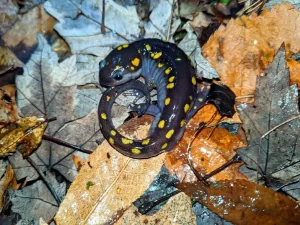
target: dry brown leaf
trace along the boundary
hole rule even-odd
[[[0,46],[0,75],[4,73],[9,70],[12,70],[19,67],[23,67],[24,66],[23,62],[20,61],[10,49],[6,47]]]
[[[285,225],[295,225],[299,224],[300,218],[300,206],[293,200],[286,196],[271,189],[243,180],[237,180],[233,181],[225,180],[212,183],[208,186],[203,185],[201,182],[192,183],[186,183],[178,184],[177,187],[195,200],[199,201],[202,204],[221,217],[238,225],[250,225],[257,224],[272,225],[276,224]]]
[[[16,88],[15,85],[6,85],[1,87],[0,88],[0,129],[5,125],[15,122],[17,119],[18,114],[17,109],[15,97]]]
[[[253,94],[256,86],[256,77],[262,73],[273,59],[275,54],[284,41],[289,54],[297,53],[300,49],[300,31],[299,22],[300,14],[298,10],[288,3],[283,4],[274,6],[272,10],[264,9],[260,15],[253,14],[249,17],[243,16],[234,20],[230,20],[226,27],[221,26],[203,47],[203,54],[217,71],[220,76],[222,81],[234,91],[237,96],[244,96]],[[295,80],[291,76],[291,83],[297,83],[299,78]]]
[[[2,211],[4,204],[4,195],[7,189],[14,178],[14,172],[12,166],[9,164],[6,171],[5,175],[0,180],[0,211]]]
[[[22,118],[11,124],[0,129],[0,156],[7,156],[11,153],[16,151],[17,145],[22,144],[21,152],[24,157],[29,155],[38,147],[40,143],[45,129],[47,125],[44,118],[38,118],[34,116]]]
[[[191,146],[191,150],[189,154],[192,162],[195,168],[198,168],[199,174],[206,175],[219,167],[232,158],[237,148],[244,146],[243,142],[239,140],[236,136],[231,134],[226,130],[222,128],[218,128],[214,129],[210,128],[205,128],[196,137]],[[211,121],[210,125],[215,126],[220,120],[221,117],[218,113],[212,121],[210,120],[217,111],[213,105],[207,105],[199,110],[195,116],[189,122],[183,137],[173,150],[167,154],[165,164],[171,174],[175,174],[181,180],[188,182],[196,181],[197,179],[191,170],[187,158],[188,153],[187,152],[188,146],[194,138],[196,130],[201,122],[207,123]],[[238,172],[238,168],[241,164],[233,164],[225,170],[211,178],[212,180],[233,179],[239,178],[245,180],[245,176]],[[224,121],[241,122],[236,113],[234,118],[225,118],[220,121]]]
[[[54,18],[48,15],[44,10],[43,5],[39,5],[31,10],[27,13],[22,15],[20,20],[16,23],[15,23],[13,27],[2,36],[3,41],[5,46],[11,47],[16,49],[15,53],[22,59],[27,58],[31,55],[31,48],[37,44],[37,33],[39,32],[45,35],[49,32],[53,32],[53,27],[56,22]],[[19,46],[23,51],[17,51]]]
[[[144,160],[131,159],[121,154],[114,149],[105,140],[97,149],[93,154],[91,154],[82,167],[78,175],[72,184],[67,195],[61,205],[55,219],[56,223],[60,225],[65,224],[102,224],[111,222],[118,214],[119,211],[128,208],[132,202],[142,195],[151,183],[154,178],[159,172],[164,161],[165,153],[158,156]],[[130,120],[123,127],[129,137],[135,136],[139,138],[145,137],[152,121],[151,116],[143,116],[142,118]],[[137,124],[139,125],[137,130]]]
[[[122,225],[122,224],[126,225],[130,224],[131,225],[151,224],[160,225],[173,225],[180,224],[189,225],[196,224],[196,217],[192,210],[192,203],[189,197],[183,193],[180,193],[169,199],[167,203],[156,213],[150,216],[148,215],[143,215],[138,212],[137,208],[133,205],[125,211],[121,217],[113,224],[118,225]]]

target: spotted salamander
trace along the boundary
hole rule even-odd
[[[104,136],[112,146],[124,155],[134,158],[148,158],[159,154],[165,151],[171,150],[182,137],[187,122],[199,108],[203,106],[207,101],[209,89],[197,90],[197,84],[194,69],[185,53],[174,44],[155,39],[145,39],[128,44],[124,44],[119,46],[108,54],[105,60],[100,61],[99,66],[100,70],[99,75],[100,85],[111,87],[105,92],[104,92],[99,105],[99,117],[101,130]],[[115,100],[120,94],[129,89],[134,89],[146,96],[147,101],[142,107],[138,106],[137,108],[143,108],[138,112],[141,114],[145,113],[154,115],[155,119],[152,123],[148,136],[142,140],[134,140],[126,138],[117,131],[112,122],[111,113],[111,107]],[[149,94],[152,88],[156,88],[157,92],[157,105],[151,105]],[[135,81],[140,76],[144,78],[145,82]]]

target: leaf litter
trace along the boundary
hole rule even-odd
[[[74,100],[73,96],[80,91],[86,95],[91,99],[93,95],[88,92],[93,93],[94,86],[93,85],[97,83],[97,70],[96,66],[89,65],[88,61],[92,61],[91,65],[92,64],[97,65],[96,61],[99,61],[99,58],[91,56],[87,56],[84,54],[91,54],[100,56],[102,59],[110,50],[110,49],[118,44],[128,42],[118,33],[114,33],[114,31],[119,32],[135,32],[135,26],[132,30],[130,25],[136,26],[136,23],[129,24],[130,26],[126,26],[126,29],[116,29],[116,27],[106,34],[100,34],[100,19],[99,8],[102,8],[96,4],[96,7],[90,8],[91,6],[90,1],[84,1],[80,3],[71,4],[70,2],[60,3],[53,1],[49,1],[45,3],[46,10],[56,18],[60,21],[55,28],[67,41],[71,48],[72,53],[82,54],[64,61],[58,63],[58,59],[57,56],[53,55],[49,49],[49,47],[45,40],[40,36],[38,40],[39,40],[39,46],[37,50],[37,59],[34,63],[41,64],[40,69],[33,66],[33,70],[37,71],[36,74],[48,75],[52,73],[48,71],[57,70],[66,68],[77,71],[73,73],[69,73],[70,76],[69,79],[64,82],[59,82],[51,80],[53,78],[50,78],[50,82],[52,86],[45,87],[51,89],[53,86],[54,88],[53,92],[57,92],[57,87],[60,91],[60,89],[69,89],[70,92],[67,99],[77,103],[83,102],[84,98],[81,100],[76,100],[78,96]],[[48,132],[57,135],[61,132],[65,134],[59,137],[64,140],[72,140],[76,141],[83,136],[79,131],[74,135],[78,135],[73,139],[74,133],[69,132],[75,129],[81,130],[82,126],[86,125],[90,121],[95,121],[95,123],[89,123],[86,130],[82,129],[83,133],[91,129],[92,130],[91,135],[88,139],[82,140],[75,144],[90,143],[92,147],[95,139],[91,138],[100,134],[96,134],[97,128],[97,117],[96,112],[91,109],[83,110],[80,109],[76,111],[76,108],[74,107],[74,103],[71,103],[71,110],[73,114],[68,115],[69,118],[62,116],[63,113],[57,113],[59,116],[58,121],[56,121]],[[91,214],[87,214],[84,208],[85,204],[80,201],[78,205],[74,205],[72,201],[65,201],[67,202],[62,204],[62,209],[67,208],[68,212],[75,213],[73,212],[80,213],[79,215],[72,215],[69,220],[76,221],[82,221],[80,216],[83,215],[87,222],[92,222],[99,219],[99,215],[102,216],[101,213],[104,208],[99,206],[96,202],[92,202],[92,206],[88,206],[89,209],[93,209]],[[82,193],[91,192],[96,189],[96,182],[91,178],[95,179],[95,175],[94,177],[88,177],[83,184],[73,182],[75,183],[71,184],[80,189],[73,196],[68,194],[67,199],[73,200],[74,196],[83,196]],[[155,24],[154,21],[149,21],[145,26],[146,34],[152,35],[156,37],[164,38],[168,36],[167,32],[164,30],[167,23],[161,23],[162,27],[155,27],[150,25]],[[31,98],[25,98],[19,100],[24,102],[20,105],[23,107],[21,111],[24,115],[29,112],[30,114],[32,109],[34,112],[38,112],[37,108],[42,109],[43,102],[43,98],[33,98],[34,103],[38,102],[39,107],[34,107],[31,109],[28,103],[25,102],[31,100]],[[62,173],[68,178],[66,179],[72,180],[76,174],[69,171],[75,171],[76,169],[73,165],[69,164],[65,170],[66,167],[62,165],[63,166],[55,168],[59,170],[64,172]],[[117,208],[113,208],[106,217],[100,217],[106,221],[115,217],[119,211],[119,205],[125,208],[130,205],[133,200],[128,200],[125,207],[123,202],[121,201]],[[118,154],[115,150],[111,150],[108,155],[105,151],[101,157],[107,161],[114,154]],[[113,13],[118,12],[122,9],[122,12],[126,13],[132,9],[126,10],[124,12],[124,7],[121,8],[111,1],[109,3],[106,7],[111,7],[111,4],[118,9]],[[156,16],[152,16],[151,20],[160,19],[159,17],[160,13],[158,5],[153,4],[151,9],[157,9]],[[38,165],[41,165],[41,167],[45,167],[45,163],[39,159],[40,158],[35,155],[30,156],[35,159]],[[178,25],[175,21],[180,21],[173,18],[173,23],[171,30],[171,35],[175,29],[176,30]],[[107,192],[112,192],[112,190],[116,190],[113,194],[122,192],[123,188],[116,188],[114,186]],[[52,109],[49,104],[49,112],[47,108],[47,115],[53,113],[53,117],[58,107]],[[58,220],[62,218],[67,219],[61,209],[60,212],[56,218]],[[81,39],[82,33],[86,33],[90,35],[91,39],[87,41],[86,37],[82,38]],[[90,167],[89,163],[92,161],[87,160],[82,168],[88,168]],[[130,35],[126,34],[130,40],[135,40],[136,35]],[[201,49],[200,46],[195,45],[195,49],[200,53]],[[96,196],[91,199],[97,199],[99,193],[95,193],[90,196]],[[104,197],[100,200],[107,200],[106,195],[101,195],[99,196]],[[84,27],[79,24],[83,22],[89,26]],[[224,158],[230,158],[234,152],[232,152]],[[23,165],[25,166],[24,162],[18,161],[18,165]],[[92,105],[95,99],[99,99],[100,96],[96,97],[91,101]],[[66,97],[64,93],[58,93],[62,95],[57,97],[61,98],[61,96]],[[86,83],[85,77],[89,77],[89,82]],[[76,30],[75,25],[79,25],[80,29]],[[60,10],[67,8],[64,6],[68,6],[68,11]],[[48,149],[44,147],[46,153],[50,153]],[[79,10],[77,9],[81,9],[82,14],[80,15],[78,14]],[[127,179],[131,174],[121,178]],[[107,144],[104,147],[105,150],[109,148]],[[201,172],[205,175],[208,171],[208,170]],[[38,177],[35,175],[30,177],[34,179]],[[159,3],[164,3],[167,5],[165,1],[159,1]],[[140,191],[137,195],[140,195],[144,191]],[[98,39],[101,35],[101,44]],[[53,96],[50,89],[48,93]],[[209,65],[205,61],[203,65]],[[54,103],[58,105],[62,103],[58,102]],[[137,197],[133,196],[129,197],[133,199]],[[91,155],[89,159],[94,160]],[[135,21],[136,18],[129,18]],[[72,176],[68,176],[69,173],[72,173]],[[221,131],[218,127],[216,131]],[[18,153],[13,156],[13,157],[18,156]],[[58,162],[61,157],[57,157]],[[96,166],[96,161],[92,164]],[[152,174],[151,176],[152,178],[156,175]],[[123,199],[123,195],[118,197]],[[43,58],[45,55],[50,57]],[[41,110],[42,114],[46,111]],[[44,159],[48,160],[47,155]],[[86,109],[86,107],[81,107],[82,109]],[[83,175],[89,176],[89,173]],[[136,190],[136,186],[134,189],[132,188],[131,190]],[[126,198],[128,198],[127,194],[125,193]],[[207,132],[211,132],[208,128]],[[72,154],[71,150],[68,154]],[[201,158],[197,161],[201,162]],[[108,31],[111,28],[107,27]],[[20,174],[15,176],[20,177]],[[85,85],[88,83],[92,85]],[[146,175],[144,173],[143,179]],[[117,22],[113,25],[116,26]],[[25,93],[28,94],[30,97],[30,93]],[[82,119],[81,124],[79,121]],[[236,142],[239,143],[240,139]],[[27,217],[23,214],[24,218]],[[110,10],[106,10],[107,13]],[[126,19],[126,16],[122,17]],[[65,150],[59,150],[64,152]],[[105,173],[104,176],[108,176]],[[181,175],[181,178],[185,177]],[[182,46],[184,49],[184,44]],[[41,49],[41,44],[43,46]],[[149,180],[149,185],[151,182]],[[145,185],[145,190],[147,185]],[[103,206],[108,206],[104,204]],[[145,219],[143,222],[147,221]],[[214,132],[211,133],[214,135]],[[129,193],[132,194],[132,191]],[[131,15],[135,15],[135,13]],[[75,122],[76,124],[72,124]],[[96,213],[100,212],[100,214]],[[270,59],[271,62],[271,56]],[[158,221],[154,220],[156,222]]]

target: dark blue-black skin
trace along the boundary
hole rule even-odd
[[[145,39],[129,44],[121,45],[115,49],[103,60],[99,64],[100,70],[99,75],[101,85],[105,86],[114,87],[104,92],[99,105],[99,114],[100,126],[103,134],[112,146],[124,155],[134,158],[147,158],[155,156],[165,151],[171,150],[182,137],[187,122],[198,109],[205,104],[208,90],[204,90],[197,94],[197,90],[195,72],[188,58],[184,52],[174,44],[155,39]],[[148,137],[142,140],[134,140],[128,139],[119,133],[113,125],[111,117],[111,107],[117,96],[129,89],[134,89],[147,95],[147,113],[155,115],[155,119],[151,126]],[[157,106],[150,105],[149,100],[149,91],[153,88],[157,88]],[[141,76],[145,79],[145,83],[132,81]]]

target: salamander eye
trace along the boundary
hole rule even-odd
[[[101,60],[99,63],[99,68],[100,70],[104,67],[106,62],[104,61],[106,60]]]
[[[122,71],[114,71],[113,76],[115,80],[121,80],[123,78]]]

